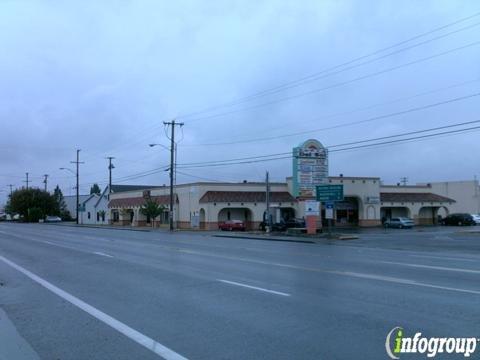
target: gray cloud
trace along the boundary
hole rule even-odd
[[[168,154],[159,148],[148,148],[147,143],[155,142],[168,143],[161,121],[233,100],[319,71],[477,12],[478,7],[475,1],[407,1],[400,4],[395,1],[267,1],[254,2],[236,1],[213,1],[209,2],[107,1],[98,2],[0,1],[0,189],[11,183],[21,187],[23,174],[28,170],[39,187],[43,173],[49,173],[51,184],[60,184],[68,194],[73,183],[69,173],[58,171],[59,167],[71,165],[77,147],[82,148],[82,191],[88,191],[89,183],[106,181],[107,175],[105,156],[116,156],[114,179],[152,169],[168,163]],[[288,151],[307,137],[314,137],[328,145],[426,128],[478,118],[478,100],[474,99],[414,113],[349,127],[263,142],[210,147],[186,146],[198,144],[279,135],[362,119],[468,94],[479,91],[479,82],[327,120],[326,116],[479,78],[479,45],[467,49],[368,79],[296,99],[229,115],[190,123],[186,117],[178,158],[179,163],[243,157]],[[477,132],[397,145],[331,154],[331,174],[378,175],[387,181],[396,182],[400,176],[407,176],[413,181],[471,178],[479,170],[476,166],[480,145]],[[233,108],[237,109],[327,86],[453,48],[478,40],[479,26],[385,59]],[[185,173],[201,177],[225,180],[260,179],[267,168],[277,181],[290,174],[291,164],[287,159],[270,162],[213,168],[185,169]],[[167,173],[159,173],[130,182],[160,184],[167,181]],[[179,174],[178,181],[196,180]],[[0,204],[5,200],[5,192],[0,192]]]

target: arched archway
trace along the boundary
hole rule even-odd
[[[380,210],[380,213],[382,221],[390,219],[393,217],[401,217],[412,218],[411,209],[405,206],[382,206]]]
[[[218,222],[219,224],[226,221],[231,220],[239,220],[244,222],[247,230],[251,230],[253,225],[253,215],[252,211],[248,208],[244,207],[233,208],[227,207],[229,208],[222,208],[218,213]]]
[[[437,213],[437,217],[440,216],[442,218],[444,218],[449,215],[449,211],[447,207],[444,206],[440,206],[438,209]]]
[[[443,206],[424,206],[419,209],[418,218],[418,223],[421,225],[435,225],[439,224],[439,217],[442,218],[446,217],[449,213],[448,207]]]

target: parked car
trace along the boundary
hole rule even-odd
[[[219,229],[223,231],[245,231],[246,227],[244,222],[240,220],[228,220],[224,222],[219,224]]]
[[[471,225],[476,225],[476,223],[472,215],[471,214],[463,213],[455,213],[447,216],[443,219],[442,220],[442,224],[445,225],[454,225],[458,226]]]
[[[294,218],[295,219],[283,220],[283,218],[280,222],[274,223],[273,222],[271,231],[285,231],[290,228],[305,228],[306,226],[305,221],[304,219],[300,219]],[[265,221],[262,221],[259,227],[261,231],[265,231],[266,229],[266,225]]]
[[[396,217],[394,218],[388,219],[384,222],[384,226],[386,227],[399,228],[411,228],[415,225],[413,220],[409,218],[401,217]]]
[[[304,228],[306,227],[305,220],[303,219],[292,218],[287,220],[282,220],[278,223],[273,224],[272,226],[272,230],[275,231],[286,231],[287,229],[294,228]]]
[[[45,218],[45,222],[51,222],[49,223],[56,222],[60,222],[62,221],[60,217],[56,216],[48,216]]]
[[[19,221],[21,218],[22,217],[18,214],[10,215],[12,214],[7,214],[6,216],[6,220],[9,221]]]
[[[480,215],[476,214],[471,214],[471,217],[472,215],[474,222],[475,220],[476,225],[480,225]]]

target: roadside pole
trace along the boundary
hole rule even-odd
[[[76,164],[76,223],[78,226],[79,222],[79,175],[79,165],[85,163],[79,161],[79,154],[81,150],[77,148],[76,153],[76,161],[72,161],[69,163],[73,163]]]
[[[109,196],[112,190],[111,191],[112,183],[112,169],[114,169],[115,168],[113,164],[112,163],[112,159],[114,159],[114,157],[110,157],[112,156],[106,158],[109,160],[109,167],[108,165],[109,173],[109,187],[108,198],[111,196]]]
[[[270,198],[269,173],[267,170],[266,175],[266,221],[266,231],[267,233],[271,231],[271,226],[270,207]]]
[[[332,201],[328,201],[326,202],[325,203],[325,218],[327,219],[328,227],[328,233],[330,237],[332,234],[332,220],[334,217],[334,202]]]
[[[170,202],[169,221],[169,225],[170,231],[174,231],[174,185],[175,163],[175,154],[176,150],[175,137],[175,126],[183,127],[184,123],[176,123],[174,119],[173,121],[169,122],[163,122],[163,124],[171,126],[171,135],[170,139],[171,143],[170,150],[171,155],[170,164]]]
[[[332,221],[335,217],[335,205],[336,201],[344,201],[344,196],[343,185],[339,185],[337,184],[333,185],[327,184],[317,185],[316,190],[317,200],[325,203],[325,219],[327,219],[328,225],[328,233],[330,237],[332,234]]]

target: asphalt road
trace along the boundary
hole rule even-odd
[[[55,225],[0,223],[0,315],[5,312],[13,335],[0,337],[0,349],[12,344],[11,336],[19,338],[17,347],[31,352],[24,358],[59,359],[260,359],[386,359],[385,337],[394,326],[402,326],[407,333],[421,332],[426,336],[480,337],[480,234],[458,232],[466,228],[452,228],[363,232],[357,241],[325,241],[319,244],[288,243],[243,239],[216,238],[209,234],[119,231],[115,230],[67,227]]]

